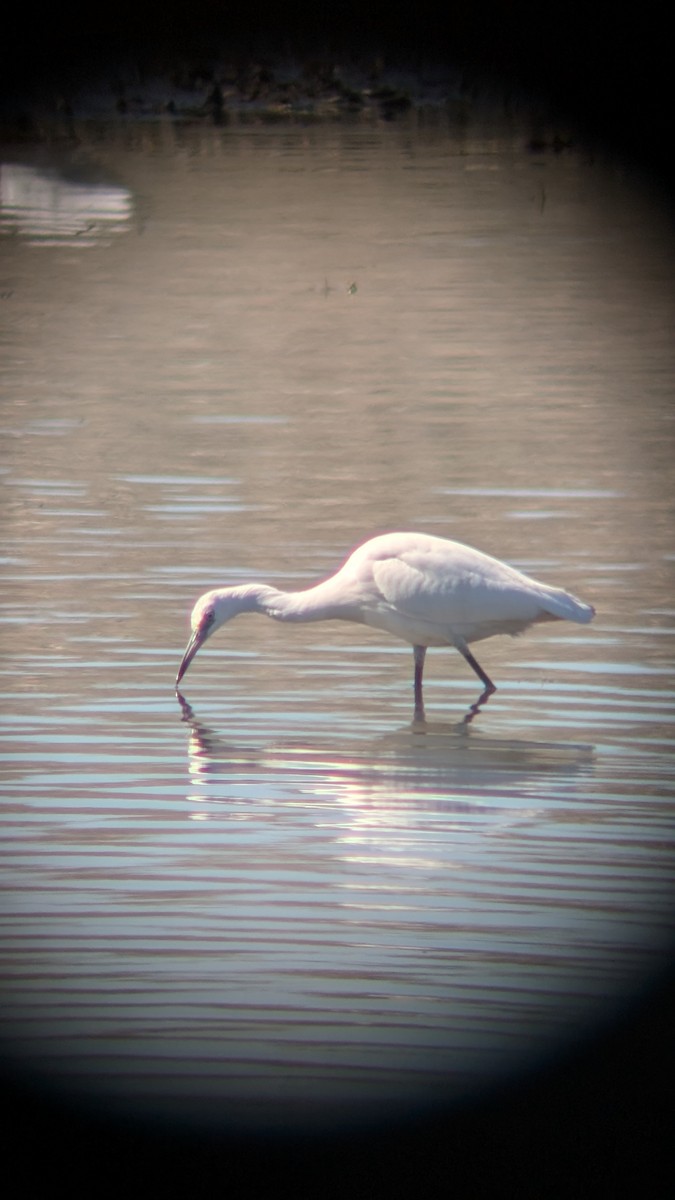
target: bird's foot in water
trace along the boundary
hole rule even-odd
[[[469,709],[463,720],[462,724],[467,724],[474,720],[482,708],[487,702],[492,694],[497,690],[495,685],[490,683],[481,694],[478,699]]]
[[[476,702],[472,704],[460,724],[469,724],[478,714],[489,699],[492,694],[497,690],[496,686],[490,682],[484,689]],[[426,725],[426,715],[423,703],[417,701],[415,705],[413,716],[413,725]]]

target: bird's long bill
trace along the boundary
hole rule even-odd
[[[176,677],[176,685],[177,687],[200,647],[205,639],[203,630],[196,629],[193,633],[188,643]]]

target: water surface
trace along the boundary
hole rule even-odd
[[[5,318],[2,421],[4,714],[2,1024],[7,1055],[62,1091],[131,1112],[237,1128],[361,1125],[477,1094],[572,1045],[642,994],[673,947],[673,316],[672,249],[658,199],[625,170],[576,150],[533,156],[518,125],[453,126],[440,116],[394,123],[86,126],[45,165],[43,150],[3,151],[2,310]],[[596,605],[593,626],[543,626],[522,639],[482,642],[477,655],[499,688],[473,723],[463,721],[480,689],[459,655],[432,649],[427,657],[426,722],[413,723],[411,650],[370,630],[336,624],[287,627],[245,616],[219,633],[189,668],[181,706],[172,689],[195,596],[214,585],[258,579],[293,590],[328,574],[366,536],[387,529],[419,529],[469,542]]]

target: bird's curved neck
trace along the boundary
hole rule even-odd
[[[257,612],[272,616],[277,605],[282,610],[285,593],[269,585],[258,583],[252,583],[224,588],[220,590],[220,595],[228,600],[235,606],[238,613]]]
[[[330,619],[332,617],[345,617],[344,606],[334,602],[328,585],[331,581],[326,582],[302,591],[286,592],[266,584],[250,584],[224,589],[224,593],[238,601],[238,612],[257,612],[279,621],[298,622]]]

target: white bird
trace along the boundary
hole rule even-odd
[[[336,574],[306,590],[288,593],[266,584],[254,583],[216,589],[201,595],[191,614],[192,633],[177,674],[176,688],[199,649],[219,627],[241,613],[254,612],[285,622],[307,622],[336,619],[361,623],[390,633],[413,645],[414,660],[414,695],[416,716],[424,717],[422,681],[426,649],[431,646],[452,646],[460,652],[485,686],[474,711],[497,689],[470,651],[468,645],[498,634],[517,635],[534,623],[559,619],[585,624],[592,620],[595,609],[561,589],[537,581],[498,560],[465,545],[442,538],[419,533],[397,532],[376,536],[357,547]]]

